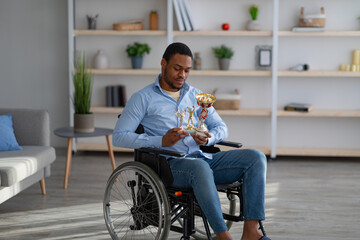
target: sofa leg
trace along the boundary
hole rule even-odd
[[[42,195],[46,195],[45,180],[44,178],[39,181],[41,189]]]

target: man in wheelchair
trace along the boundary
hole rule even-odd
[[[258,231],[259,220],[265,220],[264,198],[266,175],[266,157],[262,152],[252,149],[238,149],[213,153],[205,153],[200,150],[200,146],[209,146],[222,141],[228,134],[227,126],[217,113],[214,108],[210,107],[205,122],[208,128],[204,136],[196,133],[189,134],[185,129],[188,121],[184,121],[183,126],[179,126],[179,118],[174,113],[195,105],[195,95],[202,92],[186,83],[192,66],[193,56],[191,50],[184,43],[172,43],[166,48],[161,61],[161,72],[153,83],[147,86],[133,95],[128,102],[116,124],[113,134],[113,145],[123,147],[136,149],[146,147],[156,148],[186,153],[185,157],[167,157],[174,179],[171,186],[179,188],[192,188],[197,201],[205,215],[211,227],[216,234],[217,239],[232,239],[225,223],[221,208],[219,196],[215,184],[227,184],[242,180],[244,223],[242,240],[267,240],[270,239]],[[201,108],[197,104],[193,116],[194,125],[197,123]],[[135,132],[140,123],[143,127],[145,133],[141,134]]]

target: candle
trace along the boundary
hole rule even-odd
[[[353,59],[352,64],[355,65],[360,65],[360,50],[353,50]]]

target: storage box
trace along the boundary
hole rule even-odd
[[[127,31],[138,30],[143,30],[143,20],[141,19],[134,19],[136,20],[131,20],[126,22],[114,23],[113,26],[113,30]]]
[[[325,14],[324,7],[321,7],[321,14],[313,15],[304,15],[304,7],[302,7],[301,10],[301,15],[299,19],[299,27],[320,27],[324,28],[325,26],[325,22],[326,18]]]
[[[236,88],[235,93],[231,94],[216,94],[216,89],[213,94],[216,98],[216,100],[213,105],[216,110],[239,110],[240,108],[240,103],[241,97],[237,89]]]

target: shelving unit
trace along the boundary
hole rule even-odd
[[[311,65],[311,70],[300,72],[285,70],[290,67],[284,59],[289,58],[289,62],[306,57],[306,50],[311,54],[317,54],[314,45],[318,45],[322,52],[326,50],[321,41],[333,42],[332,38],[338,40],[340,45],[329,49],[337,56],[337,48],[348,49],[360,48],[354,41],[359,41],[360,31],[348,26],[342,30],[331,29],[331,24],[335,23],[328,20],[329,30],[322,32],[293,32],[288,30],[293,19],[289,19],[289,15],[282,14],[284,10],[298,9],[300,3],[294,1],[274,0],[270,3],[261,2],[258,4],[273,8],[271,30],[255,31],[233,30],[227,31],[212,29],[206,29],[198,31],[178,31],[174,29],[172,0],[151,0],[168,4],[162,9],[166,11],[166,25],[155,31],[146,30],[136,31],[116,31],[107,29],[87,30],[82,27],[76,28],[73,20],[78,21],[73,7],[76,0],[68,0],[69,10],[69,69],[72,70],[72,55],[76,47],[82,46],[91,49],[85,39],[95,43],[104,42],[109,45],[111,39],[132,41],[142,39],[155,42],[154,47],[157,51],[163,51],[163,43],[170,43],[174,41],[194,41],[196,46],[205,46],[212,47],[212,43],[221,41],[237,43],[238,48],[244,46],[239,53],[253,57],[254,51],[245,50],[255,44],[273,45],[272,70],[264,71],[257,71],[250,67],[246,58],[238,58],[234,68],[228,71],[216,70],[213,63],[201,70],[191,70],[192,85],[198,88],[215,86],[219,78],[224,85],[231,83],[235,89],[241,87],[245,89],[242,93],[248,96],[241,100],[244,105],[239,111],[227,110],[217,111],[230,125],[241,126],[236,130],[235,141],[245,142],[252,137],[252,130],[258,134],[257,139],[267,139],[258,142],[251,142],[251,146],[259,149],[273,158],[279,155],[312,156],[333,156],[360,157],[360,133],[359,129],[360,103],[346,105],[351,100],[343,101],[338,104],[333,100],[327,105],[313,93],[317,90],[327,98],[339,94],[332,87],[339,78],[349,93],[342,93],[342,98],[353,97],[355,101],[360,100],[347,85],[354,84],[356,88],[360,86],[360,72],[345,72],[336,70],[337,66],[327,64],[323,66],[318,61]],[[159,62],[160,53],[143,69],[131,70],[125,61],[120,60],[108,69],[90,69],[95,76],[95,84],[97,89],[102,88],[104,84],[120,83],[126,85],[131,85],[128,97],[135,91],[139,90],[147,79],[153,79],[160,71],[160,65],[152,62]],[[324,143],[309,137],[309,146],[296,147],[297,140],[296,131],[302,132],[296,128],[294,133],[288,129],[293,124],[297,126],[304,124],[303,131],[310,135],[317,133],[321,121],[333,128],[344,129],[344,132],[350,132],[350,128],[354,128],[354,133],[339,147],[325,135],[321,140],[329,142],[327,147],[323,147]],[[95,98],[94,105],[91,110],[102,119],[111,118],[122,112],[123,108],[114,108],[104,107],[104,101],[100,101],[101,91],[95,91]],[[294,101],[309,100],[314,106],[314,110],[308,113],[281,111],[283,104],[293,98]],[[80,150],[105,150],[107,146],[96,143],[78,143],[76,148]],[[329,16],[335,15],[335,6],[347,7],[336,0],[331,0],[323,4],[333,7],[332,11]],[[352,3],[347,6],[353,8],[360,7],[360,3],[353,0],[345,0]],[[320,6],[318,1],[306,1],[300,4]],[[249,97],[258,94],[260,88],[260,94],[267,96],[257,102],[257,98]],[[259,134],[255,129],[260,124],[264,134]],[[330,92],[319,90],[319,84],[325,89],[330,88]],[[70,92],[72,92],[71,75],[69,77]],[[240,4],[232,0],[225,0],[232,4]],[[198,12],[199,18],[204,17],[205,13]],[[124,149],[116,148],[117,151],[129,151]],[[304,92],[303,94],[296,93],[298,89]],[[203,58],[210,59],[210,53]],[[305,44],[311,50],[304,49]],[[108,48],[119,48],[115,45]],[[106,126],[113,126],[113,122]],[[72,124],[72,115],[69,122]],[[330,109],[333,104],[335,109]],[[337,87],[341,91],[341,86]]]
[[[220,116],[270,116],[271,114],[270,110],[264,109],[242,109],[238,110],[219,110],[217,111]],[[91,107],[91,112],[96,113],[101,113],[105,114],[106,113],[115,114],[119,114],[123,111],[123,107],[110,107],[95,106]]]

